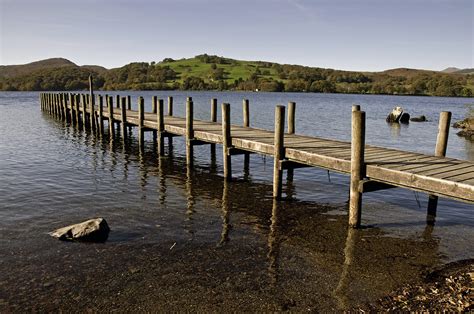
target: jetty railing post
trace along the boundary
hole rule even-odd
[[[168,116],[173,116],[173,98],[172,96],[168,96]],[[170,155],[172,153],[173,143],[173,138],[170,134],[170,136],[168,136],[168,141],[169,151]]]
[[[89,95],[90,115],[90,125],[93,132],[97,131],[96,130],[96,121],[95,102],[95,97],[93,89],[93,82],[92,75],[90,75],[89,78]]]
[[[116,95],[116,108],[120,108],[120,95]]]
[[[78,94],[74,94],[73,96],[74,102],[75,120],[75,123],[77,127],[79,127],[80,121],[79,114],[80,116],[79,107],[79,96]]]
[[[211,101],[211,106],[210,121],[213,122],[217,122],[217,100],[216,98],[212,98]],[[216,150],[216,144],[212,143],[210,145],[211,160],[215,160]]]
[[[274,145],[274,160],[273,183],[273,197],[280,200],[282,192],[282,171],[280,163],[281,160],[284,159],[284,134],[285,124],[284,120],[285,114],[285,107],[280,105],[275,107],[275,122]]]
[[[191,97],[188,97],[186,103],[186,161],[188,166],[192,166],[193,162],[193,148],[192,141],[194,137],[193,122],[193,102]]]
[[[121,104],[120,108],[121,112],[121,127],[122,139],[125,143],[126,137],[127,139],[127,128],[126,130],[127,122],[127,117],[126,113],[127,99],[126,97],[122,97],[121,100]]]
[[[248,127],[250,126],[249,109],[249,100],[247,99],[243,99],[242,105],[243,121],[243,127]],[[247,151],[244,154],[244,173],[248,175],[249,171],[250,155]]]
[[[230,107],[230,103],[222,103],[222,115],[223,149],[223,155],[224,177],[225,180],[231,180],[232,175],[231,158],[230,149],[232,145],[231,138],[231,128]]]
[[[69,116],[67,104],[67,95],[66,93],[62,93],[61,101],[63,110],[63,119],[67,122],[69,122]]]
[[[54,117],[58,118],[57,102],[57,94],[55,93],[53,93],[53,113]]]
[[[449,132],[451,117],[451,112],[440,112],[439,125],[437,139],[435,151],[435,157],[445,157],[447,149],[448,140]],[[427,224],[432,225],[435,223],[436,211],[437,213],[438,196],[430,194],[428,199],[427,218]]]
[[[108,125],[109,127],[109,135],[111,140],[113,140],[115,136],[114,125],[114,115],[113,98],[112,96],[108,96],[107,99],[107,104],[109,119]]]
[[[152,112],[153,114],[157,114],[157,106],[158,100],[157,96],[152,96]],[[157,130],[153,130],[152,132],[153,138],[153,143],[156,143],[157,141]]]
[[[131,110],[132,101],[131,100],[131,96],[129,95],[127,95],[127,109],[130,110]]]
[[[86,130],[87,118],[87,102],[86,95],[84,94],[81,95],[82,109],[82,117],[83,129]]]
[[[359,189],[359,183],[365,176],[365,164],[364,160],[365,138],[365,111],[352,111],[352,129],[351,136],[352,134],[351,147],[351,166],[350,189],[349,212],[349,226],[355,228],[360,227],[361,223],[362,194]]]
[[[59,119],[61,120],[63,119],[63,115],[62,100],[62,93],[57,93],[56,97],[57,101],[58,115]]]
[[[98,95],[98,126],[100,135],[102,135],[104,132],[103,113],[103,97],[102,95]]]
[[[352,107],[352,111],[360,111],[361,110],[361,106],[356,104],[353,104]]]
[[[144,98],[140,96],[138,99],[138,117],[139,139],[139,143],[140,149],[144,148]]]
[[[294,102],[289,102],[288,105],[288,134],[295,134],[295,115],[296,103]],[[294,169],[292,168],[288,168],[287,171],[287,180],[288,182],[292,182],[294,177]]]
[[[158,128],[157,141],[158,155],[160,156],[164,156],[164,107],[163,109],[164,105],[163,99],[159,99],[156,112],[157,116],[157,130]]]

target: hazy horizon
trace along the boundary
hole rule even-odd
[[[175,59],[188,58],[204,53],[242,60],[265,61],[353,71],[381,71],[400,67],[440,71],[449,67],[474,68],[473,3],[469,0],[390,0],[381,2],[374,0],[352,1],[342,0],[328,1],[283,0],[233,1],[203,0],[173,0],[104,1],[84,0],[80,1],[48,0],[41,1],[25,0],[0,0],[0,65],[23,64],[55,57],[65,58],[79,65],[99,65],[108,68],[120,67],[131,62],[158,62],[167,57]]]

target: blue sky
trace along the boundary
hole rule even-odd
[[[99,64],[109,68],[121,66],[134,61],[159,61],[166,57],[179,58],[205,53],[246,60],[261,60],[338,69],[375,71],[398,67],[420,68],[438,70],[451,66],[463,68],[474,67],[474,15],[473,0],[246,0],[80,0],[0,0],[0,64],[20,64],[53,57],[64,57],[78,64]]]

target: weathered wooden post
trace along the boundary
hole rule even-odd
[[[223,154],[224,176],[224,180],[231,180],[232,174],[231,160],[230,149],[232,145],[231,138],[231,129],[230,108],[230,104],[226,103],[222,103],[222,121],[223,143]]]
[[[61,121],[63,119],[63,115],[62,98],[62,93],[57,93],[56,99],[58,112],[58,116]]]
[[[54,116],[56,119],[59,115],[59,113],[57,103],[57,93],[54,93],[53,96],[53,110]]]
[[[103,97],[102,95],[98,95],[98,117],[99,121],[98,125],[100,134],[102,135],[104,132],[103,114]]]
[[[349,213],[349,226],[355,228],[360,227],[361,223],[362,194],[359,190],[359,183],[365,176],[364,148],[365,148],[365,111],[352,111],[352,131],[351,154],[351,169],[350,190]]]
[[[87,118],[87,103],[86,96],[85,94],[81,94],[82,110],[82,117],[83,129],[86,130]]]
[[[288,134],[295,134],[295,115],[296,103],[294,102],[289,102],[288,105]],[[287,181],[292,182],[294,177],[294,169],[290,167],[290,168],[287,169]]]
[[[288,134],[295,134],[295,115],[296,103],[294,102],[289,102],[288,105]]]
[[[152,96],[152,112],[153,114],[157,114],[157,106],[158,100],[157,96]],[[153,143],[156,143],[157,141],[157,130],[153,130],[152,133],[153,139]]]
[[[361,110],[361,106],[356,104],[353,104],[352,107],[352,111],[360,111]]]
[[[116,95],[116,108],[120,108],[120,95]]]
[[[285,107],[280,105],[275,107],[275,122],[274,145],[274,161],[273,184],[273,197],[280,200],[282,192],[282,171],[280,163],[281,160],[284,159],[284,134],[285,124],[284,120],[285,114]]]
[[[107,105],[108,109],[109,121],[108,123],[109,127],[109,135],[111,140],[113,140],[115,136],[114,123],[114,115],[113,98],[112,96],[108,96],[107,101]]]
[[[139,139],[139,143],[140,149],[143,149],[144,147],[144,99],[143,97],[139,97],[138,100],[138,117]]]
[[[210,118],[211,122],[217,122],[217,100],[216,98],[212,98],[211,101],[211,116]],[[210,145],[211,160],[215,160],[216,150],[216,144],[212,143]]]
[[[129,95],[127,95],[127,109],[130,110],[131,110],[132,103],[131,98],[131,96]]]
[[[243,112],[243,127],[247,127],[247,129],[250,125],[249,110],[249,100],[247,99],[243,99],[242,108]],[[244,154],[244,171],[248,176],[249,171],[250,155],[247,151]]]
[[[168,116],[173,116],[173,98],[174,97],[170,96],[168,98]]]
[[[76,126],[80,127],[80,121],[79,114],[80,116],[79,107],[79,96],[80,95],[76,94],[74,96],[74,105]]]
[[[186,108],[186,161],[188,166],[192,166],[193,162],[193,148],[192,141],[194,137],[193,122],[193,102],[191,97],[187,97]]]
[[[126,97],[122,97],[121,100],[121,104],[120,108],[121,112],[121,127],[122,139],[125,143],[125,141],[127,137],[127,128],[126,130],[127,122],[127,117],[126,113],[127,103],[127,99]]]
[[[158,128],[157,141],[158,155],[160,156],[164,156],[164,107],[163,109],[164,105],[163,99],[159,99],[158,101],[157,110],[156,115],[157,113],[157,130]]]
[[[96,121],[95,102],[95,97],[93,89],[93,82],[92,75],[90,75],[89,78],[89,96],[90,116],[90,123],[91,129],[94,133],[96,130]]]
[[[440,114],[438,132],[436,145],[435,152],[435,157],[445,157],[447,149],[448,140],[449,132],[451,117],[451,112],[441,112]],[[438,196],[430,194],[428,199],[427,218],[427,224],[434,225],[436,216],[438,200]]]
[[[172,96],[168,96],[168,116],[173,116],[173,98]],[[168,140],[169,152],[171,155],[173,148],[173,138],[170,134],[170,136],[168,136]]]
[[[62,95],[62,101],[63,115],[63,119],[67,122],[69,122],[69,115],[67,103],[67,95],[68,94],[64,93]]]

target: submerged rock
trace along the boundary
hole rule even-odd
[[[61,240],[67,240],[71,241],[75,240],[79,241],[96,242],[104,242],[107,240],[110,229],[105,219],[103,218],[95,218],[77,224],[71,225],[61,228],[49,233],[52,236],[57,238]]]
[[[407,113],[403,112],[401,115],[399,122],[402,123],[409,123],[410,119],[410,115]]]
[[[458,128],[463,129],[456,134],[459,136],[465,137],[465,138],[470,140],[474,140],[474,119],[472,118],[467,118],[463,120],[455,122],[453,125],[454,128]]]
[[[420,116],[411,118],[410,117],[410,121],[415,122],[423,122],[427,121],[426,117],[423,115]]]

